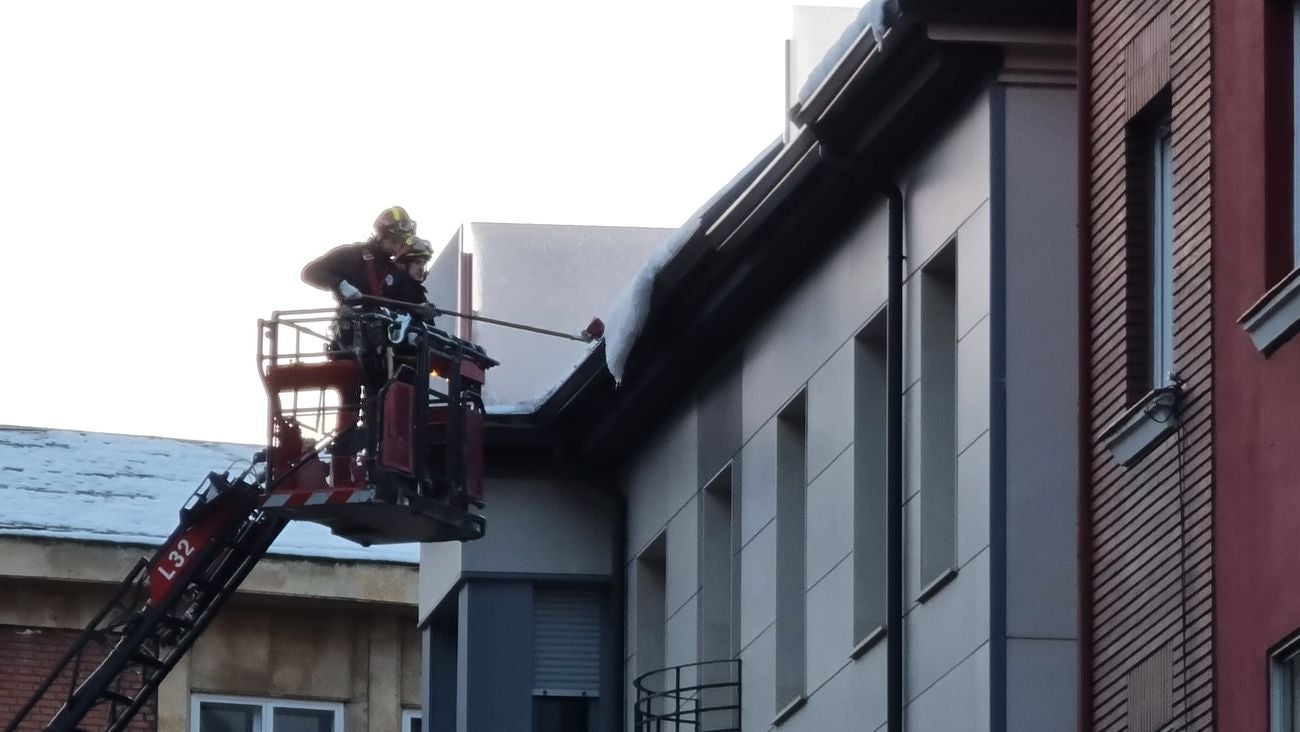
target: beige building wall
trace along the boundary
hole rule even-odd
[[[403,710],[420,708],[420,647],[415,604],[417,569],[414,565],[355,563],[273,557],[265,559],[160,688],[157,700],[158,732],[189,732],[192,693],[343,703],[345,732],[399,732]],[[115,585],[143,552],[137,548],[0,536],[0,625],[30,628],[80,629],[98,611]]]

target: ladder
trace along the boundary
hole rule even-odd
[[[185,504],[178,527],[152,558],[139,560],[103,607],[93,618],[4,732],[24,730],[121,732],[126,727],[255,566],[288,521],[265,513],[260,508],[263,491],[252,467],[233,480],[223,473],[211,473]],[[35,713],[47,714],[56,704],[60,706],[48,723],[24,722]]]

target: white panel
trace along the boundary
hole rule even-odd
[[[674,614],[666,620],[665,635],[665,666],[669,667],[698,662],[698,605],[696,599],[691,599]],[[692,680],[684,677],[683,683]]]
[[[668,518],[668,496],[662,488],[667,480],[666,462],[659,460],[659,447],[653,443],[639,455],[625,480],[626,490],[628,530],[627,556],[637,556],[662,530]]]
[[[852,701],[851,708],[856,725],[851,729],[872,729],[886,722],[887,712],[887,660],[886,643],[881,641],[857,660],[852,663],[836,678],[837,682],[841,676],[847,676],[852,693]]]
[[[914,695],[927,688],[988,640],[990,623],[988,586],[989,568],[989,554],[986,550],[966,565],[954,579],[925,602],[913,608],[905,618],[907,645],[906,673],[908,693]]]
[[[989,729],[990,716],[989,662],[987,645],[985,645],[909,704],[905,712],[908,720],[908,732],[984,732]],[[1028,732],[1066,732],[1075,728],[1073,722],[1065,727],[1023,728]]]
[[[990,321],[986,319],[971,329],[957,344],[957,450],[962,450],[989,428],[989,411],[990,383],[989,379]]]
[[[904,468],[904,482],[905,498],[910,499],[916,495],[921,488],[920,480],[921,466],[921,386],[918,380],[903,396]]]
[[[480,314],[505,320],[537,324],[572,331],[582,328],[593,315],[603,315],[671,230],[643,228],[474,223],[466,228],[474,247],[475,307]],[[502,363],[491,371],[484,389],[488,404],[514,402],[538,398],[567,375],[586,355],[589,346],[542,335],[480,323],[474,325],[475,341]],[[456,301],[440,301],[442,305],[455,308]]]
[[[851,451],[846,451],[809,486],[807,495],[806,570],[805,576],[808,586],[814,584],[853,551],[853,456]],[[811,613],[807,616],[813,623],[818,616]]]
[[[960,567],[989,545],[990,516],[989,511],[989,449],[990,437],[986,434],[975,441],[958,457],[957,536],[957,559]]]
[[[693,408],[689,408],[668,421],[636,458],[626,480],[629,524],[629,554],[635,554],[661,532],[674,514],[678,513],[699,488],[696,462],[698,443],[696,438],[697,414]]]
[[[775,567],[776,559],[775,523],[760,532],[744,549],[741,556],[741,641],[742,648],[775,621],[776,611]]]
[[[776,426],[774,420],[763,427],[743,449],[741,462],[740,505],[741,544],[749,542],[753,536],[776,517]]]
[[[986,201],[973,216],[962,225],[958,233],[957,264],[958,277],[957,286],[957,333],[962,336],[977,322],[990,312],[991,273],[990,226],[990,206]]]
[[[921,315],[919,306],[920,275],[907,278],[903,286],[903,348],[904,352],[903,381],[905,390],[912,389],[921,377]]]
[[[418,582],[419,616],[422,621],[432,612],[461,577],[462,561],[462,544],[458,542],[420,544],[420,568]]]
[[[465,544],[462,550],[464,571],[491,571],[521,573],[602,575],[611,574],[613,557],[612,545],[615,516],[612,499],[585,485],[558,481],[489,478],[486,494],[489,529],[484,538]]]
[[[914,271],[957,232],[959,227],[989,198],[990,183],[989,108],[988,95],[984,94],[974,101],[970,109],[947,134],[938,140],[908,177],[905,193],[906,205],[907,266],[909,271]]]
[[[809,591],[807,597],[807,610],[809,621],[807,631],[807,688],[811,690],[819,687],[846,664],[853,646],[852,609],[852,566],[848,561],[840,565]]]
[[[778,729],[782,732],[826,732],[830,730],[842,730],[849,731],[863,729],[854,714],[855,696],[860,693],[858,689],[853,688],[851,676],[845,670],[825,684],[811,693],[805,705],[786,720]],[[847,657],[843,657],[841,666],[848,662]]]
[[[769,730],[776,711],[775,707],[774,646],[775,633],[774,628],[769,628],[741,653],[743,674],[741,690],[742,708],[742,730]]]
[[[1008,639],[1007,666],[1007,721],[1009,730],[1029,730],[1072,729],[1077,717],[1078,664],[1077,645],[1074,641],[1012,639]]]
[[[696,595],[699,588],[698,572],[699,556],[699,521],[697,499],[693,499],[668,523],[666,547],[666,611],[671,614]]]
[[[850,341],[836,351],[834,355],[810,380],[808,394],[808,441],[807,474],[810,479],[817,475],[838,455],[848,447],[853,437],[853,368],[854,342]]]
[[[855,232],[845,244],[834,249],[821,265],[777,309],[775,313],[747,344],[742,387],[743,396],[742,413],[743,435],[750,436],[778,411],[844,343],[854,335],[883,301],[883,291],[868,286],[874,283],[884,284],[882,266],[877,261],[878,272],[856,264],[867,242]],[[791,241],[789,246],[800,246],[799,242]],[[874,217],[869,224],[874,229],[876,223]]]
[[[905,559],[903,596],[908,607],[914,607],[916,603],[916,596],[922,588],[920,581],[920,494],[905,500],[904,507],[903,525],[904,559]]]

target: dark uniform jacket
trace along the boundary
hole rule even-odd
[[[420,304],[426,304],[428,300],[427,291],[424,284],[413,279],[399,267],[395,267],[391,284],[385,285],[383,297],[404,302]]]
[[[397,280],[399,274],[388,256],[377,243],[366,242],[336,247],[304,267],[302,274],[303,281],[315,287],[331,291],[339,295],[339,283],[346,280],[365,295],[374,296],[385,296],[385,288]]]

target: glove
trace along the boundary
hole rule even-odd
[[[341,280],[338,286],[338,291],[344,300],[349,300],[361,297],[363,293],[357,288],[346,280]]]

